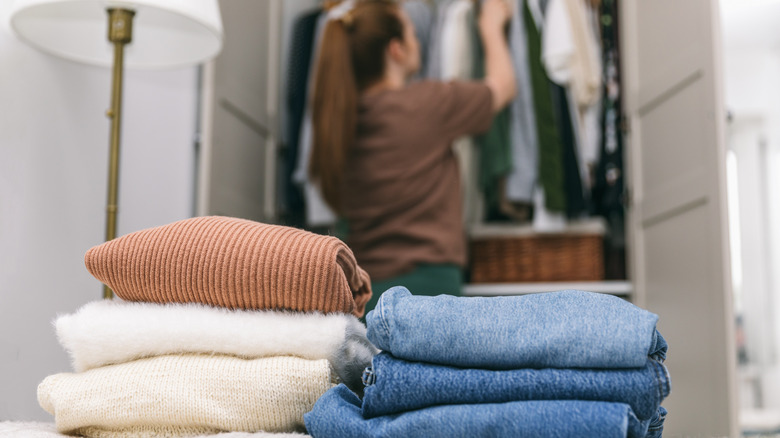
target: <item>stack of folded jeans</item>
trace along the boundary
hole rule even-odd
[[[362,401],[343,384],[328,391],[305,416],[306,427],[312,436],[372,437],[377,436],[434,437],[468,436],[513,437],[661,437],[666,410],[660,404],[670,391],[670,377],[663,363],[668,345],[656,329],[657,316],[614,296],[577,291],[565,291],[514,297],[473,298],[412,296],[404,287],[396,287],[385,292],[374,310],[367,317],[369,340],[382,350],[364,375],[365,393]]]
[[[94,437],[176,437],[232,432],[303,433],[303,416],[325,392],[340,382],[359,393],[364,389],[360,377],[378,350],[366,339],[366,327],[357,319],[370,295],[367,275],[358,267],[350,250],[337,239],[290,228],[230,218],[204,216],[130,234],[90,249],[85,260],[89,271],[127,301],[100,301],[87,304],[74,314],[59,317],[56,323],[58,338],[71,357],[75,373],[49,375],[38,387],[38,401],[44,409],[54,415],[58,432]]]

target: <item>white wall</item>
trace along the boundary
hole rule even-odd
[[[777,355],[780,350],[780,205],[777,201],[780,197],[780,84],[780,48],[764,47],[754,42],[747,46],[727,41],[725,53],[726,103],[734,118],[733,128],[736,135],[744,137],[739,130],[751,129],[766,141],[767,157],[759,157],[753,143],[732,145],[741,159],[740,202],[743,234],[742,239],[743,290],[746,306],[746,333],[749,351],[762,369],[764,408],[780,409],[780,366]],[[767,233],[757,228],[769,229]],[[766,215],[761,215],[762,207]]]
[[[101,298],[101,285],[84,269],[83,256],[87,249],[102,242],[104,235],[109,123],[104,114],[109,104],[110,70],[86,66],[51,57],[28,47],[0,28],[0,420],[53,420],[37,405],[36,386],[47,375],[70,370],[67,356],[57,342],[50,321],[59,313],[71,312],[87,302]],[[126,73],[120,180],[119,235],[189,217],[192,213],[194,162],[193,141],[196,117],[196,68],[171,71]],[[0,23],[9,2],[0,0]]]

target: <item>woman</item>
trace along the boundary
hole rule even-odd
[[[383,290],[396,285],[406,286],[413,294],[436,295],[442,293],[459,295],[462,284],[462,268],[466,262],[466,246],[458,165],[451,145],[457,137],[484,132],[489,128],[493,115],[509,103],[515,93],[514,74],[504,32],[510,12],[504,0],[486,0],[481,7],[479,27],[484,47],[486,77],[481,81],[467,82],[407,81],[420,67],[419,47],[411,21],[395,1],[363,0],[341,18],[330,21],[325,30],[315,80],[313,107],[314,141],[309,170],[313,180],[318,182],[326,201],[348,224],[347,241],[361,266],[372,276],[374,296],[365,309],[371,311]]]

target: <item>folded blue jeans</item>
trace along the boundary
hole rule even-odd
[[[663,427],[667,413],[666,409],[660,406],[659,409],[655,416],[651,419],[647,433],[644,438],[662,438],[663,432]]]
[[[648,356],[662,362],[666,356],[667,344],[656,328],[658,316],[615,296],[573,290],[506,297],[413,296],[405,287],[390,288],[382,294],[376,308],[367,315],[368,339],[379,348],[407,360],[473,368],[500,369],[543,368],[636,368],[645,366]]]
[[[664,365],[652,359],[647,359],[643,368],[605,369],[534,369],[500,370],[469,369],[402,360],[384,352],[373,358],[372,365],[364,375],[365,390],[362,405],[363,416],[369,418],[408,411],[436,405],[498,403],[537,400],[581,400],[627,403],[640,420],[649,420],[655,415],[663,400],[670,393],[670,377]]]
[[[341,383],[328,391],[316,402],[312,411],[303,416],[308,433],[316,438],[391,437],[418,438],[452,438],[456,437],[515,438],[522,437],[545,438],[644,438],[647,434],[649,422],[640,422],[627,404],[589,401],[524,401],[493,404],[465,405],[443,405],[397,414],[366,419],[362,416],[359,398]]]

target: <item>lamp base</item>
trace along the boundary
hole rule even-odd
[[[111,120],[108,189],[108,195],[106,211],[106,230],[105,241],[113,240],[116,236],[118,204],[119,158],[122,87],[124,55],[124,46],[132,41],[132,21],[135,13],[131,10],[110,8],[107,10],[109,18],[108,38],[114,45],[114,53],[111,106],[106,114]],[[113,292],[109,287],[104,285],[103,292],[103,299],[113,299]]]

